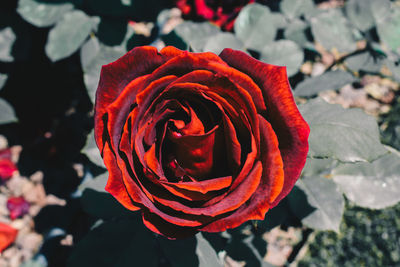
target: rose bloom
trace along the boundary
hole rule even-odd
[[[14,173],[18,170],[16,166],[11,160],[11,150],[9,149],[2,149],[4,150],[0,150],[0,180],[5,181],[11,178]]]
[[[7,224],[0,222],[0,253],[14,242],[17,236],[18,232],[17,230]]]
[[[182,12],[183,16],[187,18],[198,19],[203,19],[208,20],[225,30],[230,31],[233,29],[234,22],[238,14],[243,7],[249,3],[255,2],[255,0],[175,0],[177,6]]]
[[[277,205],[292,189],[305,163],[308,147],[309,128],[296,107],[287,78],[286,68],[263,63],[238,50],[226,49],[218,56],[212,53],[192,53],[171,47],[167,47],[158,52],[156,48],[148,46],[135,48],[115,62],[103,66],[96,95],[95,114],[95,138],[109,173],[106,189],[123,205],[130,210],[141,210],[145,225],[155,232],[171,238],[177,238],[192,235],[200,231],[217,232],[236,227],[249,220],[263,220],[267,210]]]
[[[30,205],[29,204],[25,199],[25,198],[21,196],[22,197],[12,197],[8,198],[6,206],[10,213],[10,218],[13,220],[19,218],[23,216],[29,212]]]

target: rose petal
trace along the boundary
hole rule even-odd
[[[261,152],[261,158],[263,166],[268,166],[267,168],[263,168],[263,177],[259,189],[262,189],[256,191],[255,196],[259,192],[264,195],[264,198],[268,200],[269,204],[271,204],[281,192],[284,185],[284,167],[282,158],[279,149],[279,145],[277,137],[270,124],[260,115],[258,115],[260,123],[261,141],[261,147],[263,148]],[[268,197],[265,197],[265,192],[269,192]]]
[[[164,188],[160,186],[155,186],[155,180],[151,181],[144,179],[145,175],[141,173],[138,167],[140,164],[139,160],[133,158],[133,154],[129,152],[131,148],[125,137],[128,131],[123,131],[123,137],[120,144],[120,151],[124,153],[126,160],[119,157],[117,159],[118,164],[121,171],[123,182],[129,195],[138,199],[138,202],[143,204],[151,212],[156,214],[165,220],[176,225],[194,227],[204,224],[202,218],[193,216],[189,217],[182,215],[178,217],[165,213],[153,204],[155,194],[156,195],[161,195],[165,196]]]
[[[162,185],[169,191],[176,196],[178,196],[191,201],[203,202],[207,201],[221,193],[219,192],[223,189],[227,189],[232,181],[232,176],[226,177],[221,177],[203,181],[181,182],[174,183],[168,182],[162,182]]]
[[[226,77],[219,75],[221,74],[216,75],[216,74],[210,71],[204,70],[195,70],[188,73],[179,78],[168,87],[175,87],[184,89],[186,87],[198,87],[205,91],[210,91],[214,93],[217,93],[234,108],[240,110],[240,109],[245,110],[246,115],[251,123],[253,129],[256,129],[255,134],[258,137],[258,127],[259,126],[255,125],[257,121],[256,116],[257,113],[255,103],[254,105],[254,100],[248,91],[237,85],[233,83]],[[201,87],[195,84],[200,84],[206,87]]]
[[[9,149],[4,149],[0,150],[0,160],[4,159],[8,159],[11,160],[11,149],[7,148]]]
[[[224,189],[230,185],[232,181],[232,177],[231,176],[227,176],[225,177],[221,177],[202,181],[188,182],[170,183],[172,182],[162,182],[163,185],[167,185],[178,189],[182,189],[190,191],[200,192],[200,193],[204,194],[208,192],[213,191]]]
[[[218,202],[214,204],[209,206],[196,208],[187,206],[177,201],[169,199],[162,198],[157,196],[153,196],[155,200],[163,205],[171,208],[174,210],[183,212],[186,214],[199,215],[210,216],[212,217],[226,213],[236,209],[249,199],[254,192],[257,188],[260,182],[262,172],[262,168],[261,164],[258,160],[254,165],[251,171],[240,185],[238,185],[236,189],[225,196]]]
[[[103,137],[103,129],[104,131],[103,117],[106,112],[107,107],[119,96],[126,86],[137,78],[151,73],[158,67],[170,59],[183,52],[175,48],[171,47],[164,48],[159,53],[155,47],[149,46],[143,46],[135,48],[117,60],[109,64],[102,67],[98,88],[96,92],[95,115],[95,140],[101,152],[104,144]],[[139,87],[133,89],[139,90],[141,88]]]
[[[187,174],[197,179],[201,180],[208,177],[215,167],[218,167],[218,163],[222,160],[222,155],[225,155],[224,150],[221,133],[219,126],[215,126],[212,130],[205,134],[199,135],[191,135],[175,136],[171,133],[169,139],[171,142],[171,147],[174,152],[172,152],[180,166],[184,168]]]
[[[195,228],[179,226],[168,222],[164,220],[160,217],[153,213],[147,211],[143,211],[143,221],[146,226],[147,227],[154,232],[164,236],[170,239],[178,239],[189,237],[194,235],[198,232]]]
[[[121,171],[116,163],[116,160],[109,146],[108,142],[104,147],[104,154],[103,159],[109,173],[108,180],[105,189],[107,191],[112,195],[126,208],[130,210],[136,210],[140,209],[140,205],[135,203],[140,203],[140,197],[135,194],[130,195],[128,192],[123,180]]]
[[[261,147],[263,147],[262,160],[262,165],[269,167],[264,167],[262,173],[262,178],[258,187],[249,200],[230,215],[215,221],[200,229],[200,230],[210,232],[220,232],[230,228],[234,228],[249,220],[263,220],[266,213],[270,207],[270,203],[279,195],[283,186],[284,175],[282,158],[279,151],[277,138],[272,128],[268,122],[259,115],[260,121],[261,143]]]
[[[280,67],[268,64],[258,61],[242,52],[229,49],[224,49],[220,55],[223,60],[233,67],[247,74],[259,85],[262,90],[264,99],[267,106],[265,117],[272,126],[278,138],[280,151],[283,159],[285,176],[284,181],[284,185],[282,191],[271,205],[272,208],[277,205],[281,199],[285,197],[293,187],[298,178],[305,163],[308,150],[308,136],[310,131],[308,125],[302,117],[294,101],[288,80],[285,67]]]
[[[7,159],[0,159],[0,179],[3,181],[7,180],[12,177],[13,174],[18,170],[16,166],[11,160]]]
[[[23,216],[29,212],[29,208],[30,206],[28,202],[23,198],[25,197],[10,197],[7,201],[7,209],[8,209],[10,213],[10,217],[13,221],[15,219]]]
[[[14,242],[17,236],[18,232],[17,230],[6,224],[0,222],[0,253]]]

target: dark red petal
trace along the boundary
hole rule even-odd
[[[227,177],[222,177],[210,179],[202,181],[184,182],[175,183],[169,182],[162,182],[163,185],[165,185],[178,189],[183,189],[183,190],[199,192],[203,194],[207,193],[207,192],[219,190],[223,189],[227,187],[231,184],[232,180],[232,176],[225,176]]]
[[[211,20],[215,14],[215,12],[207,5],[205,0],[194,0],[195,8],[195,10],[198,16],[202,17],[208,20]]]
[[[221,145],[221,131],[218,125],[207,133],[199,135],[192,135],[174,136],[174,134],[169,134],[169,140],[171,141],[173,150],[177,161],[183,169],[184,168],[188,175],[200,180],[209,176],[212,170],[221,158],[219,154],[223,153]]]
[[[8,159],[11,160],[11,149],[7,148],[9,149],[6,149],[0,150],[0,160],[4,159]]]
[[[143,221],[146,226],[147,227],[154,232],[164,236],[170,239],[180,239],[188,237],[195,235],[198,231],[194,228],[188,227],[184,227],[170,223],[164,220],[160,217],[153,213],[147,211],[143,211]]]
[[[120,152],[118,149],[119,145],[127,147],[130,151],[126,154],[131,154],[130,145],[131,139],[128,128],[129,127],[128,118],[132,102],[126,100],[135,99],[136,92],[129,87],[135,84],[139,87],[144,86],[147,82],[148,75],[136,79],[129,84],[122,93],[118,96],[114,102],[109,105],[106,109],[108,115],[107,122],[107,126],[109,138],[103,152],[103,158],[106,164],[106,156],[109,161],[107,167],[109,169],[108,165],[113,167],[114,177],[110,173],[109,183],[113,183],[110,180],[114,179],[118,181],[114,183],[117,188],[112,194],[118,199],[119,196],[121,199],[125,196],[126,190],[128,195],[134,203],[143,203],[143,199],[146,199],[145,192],[141,190],[137,184],[133,181],[131,175],[128,171],[132,168],[133,165],[129,165],[125,160],[121,158]],[[138,205],[135,204],[129,205],[129,201],[125,199],[121,203],[133,209]],[[136,107],[130,114],[137,114],[137,108]],[[162,81],[160,78],[160,86],[163,86]],[[119,182],[124,186],[117,186]],[[151,194],[147,195],[151,198]]]
[[[259,186],[248,201],[230,215],[215,221],[200,229],[200,230],[210,232],[217,232],[224,231],[229,228],[234,228],[249,220],[263,220],[266,213],[270,207],[270,203],[277,197],[283,187],[284,175],[282,158],[279,151],[277,138],[268,122],[259,115],[260,122],[261,142],[261,146],[263,149],[261,156],[263,169],[262,176]]]
[[[109,174],[108,180],[105,189],[107,191],[112,195],[125,207],[130,210],[136,210],[140,209],[139,205],[135,205],[134,202],[140,203],[140,197],[134,195],[129,195],[129,194],[123,180],[121,171],[116,163],[115,157],[112,152],[109,148],[109,143],[106,143],[104,147],[104,153],[103,157],[106,168],[107,167]],[[133,203],[132,198],[134,201]]]
[[[232,180],[232,176],[224,177],[215,178],[208,180],[198,182],[198,181],[187,182],[169,183],[161,183],[165,188],[175,196],[181,197],[190,201],[207,201],[220,194],[219,190],[228,188]],[[208,182],[208,184],[204,184],[203,182]]]
[[[4,223],[1,223],[0,221],[0,253],[15,241],[16,237],[17,237],[18,231],[10,226]]]
[[[149,209],[149,211],[156,214],[168,222],[181,226],[195,227],[204,224],[197,218],[189,218],[186,216],[175,217],[162,211],[154,205],[154,201],[155,195],[163,193],[161,187],[153,184],[159,181],[152,181],[153,183],[151,187],[147,188],[144,183],[149,184],[148,177],[145,177],[137,173],[135,167],[139,168],[140,162],[135,160],[136,165],[134,164],[134,160],[131,148],[127,137],[128,134],[125,128],[120,145],[120,151],[126,156],[126,160],[118,157],[118,163],[122,179],[129,196],[135,196],[142,205]],[[129,169],[132,172],[128,172]]]
[[[7,159],[0,159],[0,179],[4,181],[7,180],[12,177],[13,174],[18,170],[16,166],[11,160]]]
[[[238,87],[245,89],[249,93],[256,108],[258,113],[264,112],[266,108],[262,95],[262,91],[254,81],[246,74],[237,70],[237,69],[231,67],[224,64],[220,64],[220,62],[210,62],[207,67],[207,69],[211,70],[217,74],[222,76],[230,80],[234,84]]]
[[[232,83],[232,81],[226,77],[214,73],[206,70],[195,70],[176,80],[170,87],[181,87],[183,90],[188,87],[197,87],[204,91],[212,91],[213,93],[217,93],[236,110],[244,110],[246,115],[249,119],[255,134],[258,143],[258,128],[256,116],[256,107],[253,99],[249,92],[244,89],[237,84]],[[204,85],[205,87],[198,85],[196,84]],[[223,65],[222,68],[227,69]]]
[[[147,46],[144,46],[135,48],[114,62],[104,66],[101,71],[99,85],[96,93],[95,114],[95,136],[96,142],[102,152],[104,143],[103,138],[103,133],[104,127],[102,119],[108,106],[117,98],[128,84],[135,79],[144,75],[149,74],[172,57],[178,54],[180,50],[169,48],[164,49],[159,53],[155,47]]]
[[[171,208],[174,210],[183,212],[186,214],[212,216],[212,217],[226,213],[236,209],[239,207],[249,199],[255,191],[259,185],[262,173],[262,169],[261,162],[257,161],[254,165],[249,173],[242,183],[238,185],[236,189],[225,196],[218,202],[212,205],[204,207],[197,208],[189,207],[177,201],[154,196],[155,200],[163,205]]]
[[[10,217],[13,221],[15,219],[23,216],[29,212],[29,208],[30,206],[28,202],[23,198],[25,197],[10,197],[7,201],[7,209],[8,209],[10,213]]]
[[[221,58],[231,66],[245,73],[251,77],[262,90],[267,109],[265,113],[265,117],[272,127],[278,138],[280,151],[283,159],[285,176],[283,190],[271,205],[272,208],[277,205],[281,199],[285,197],[291,190],[298,178],[305,163],[308,150],[308,143],[309,127],[301,115],[294,101],[290,86],[288,80],[285,67],[280,67],[264,63],[257,60],[240,51],[235,51],[231,49],[224,49],[220,55]]]
[[[226,114],[223,111],[222,120],[224,128],[224,132],[226,139],[225,138],[226,142],[225,146],[227,150],[227,154],[230,155],[227,160],[231,169],[233,173],[237,173],[236,172],[240,166],[241,158],[241,146],[237,136],[236,129],[235,129],[233,124]]]
[[[171,76],[166,76],[154,81],[148,85],[146,89],[136,96],[136,100],[140,103],[134,116],[132,116],[132,136],[136,136],[134,141],[135,145],[135,150],[142,164],[144,164],[144,150],[142,141],[146,132],[146,127],[141,128],[143,129],[138,129],[138,124],[150,123],[143,120],[143,113],[145,113],[148,108],[149,103],[143,103],[142,97],[147,96],[146,91],[150,94],[157,92],[162,90],[173,81],[176,80],[176,76],[170,75]],[[125,107],[127,113],[129,111],[129,107],[123,97],[120,98],[121,103],[115,103],[115,113],[121,112],[122,107]],[[123,127],[117,128],[113,125],[110,117],[110,126],[109,131],[111,136],[115,138],[119,135],[119,130]],[[122,116],[128,116],[123,113]],[[119,138],[116,138],[115,141],[119,140]],[[149,101],[150,99],[145,100]]]
[[[266,195],[269,197],[267,199],[269,204],[273,203],[278,196],[281,192],[283,188],[284,184],[284,167],[283,162],[279,148],[279,145],[277,137],[270,124],[260,115],[259,116],[261,139],[261,158],[263,166],[263,177],[259,188],[256,192],[255,196],[256,195],[261,193],[264,197]]]

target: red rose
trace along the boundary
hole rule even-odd
[[[10,213],[10,217],[13,221],[15,219],[23,216],[29,212],[30,205],[29,204],[25,199],[25,198],[21,196],[22,197],[10,197],[7,201],[7,209],[8,209]]]
[[[255,2],[255,0],[176,0],[176,6],[181,10],[184,17],[188,18],[199,19],[199,18],[203,19],[208,20],[219,26],[223,29],[229,31],[233,29],[234,22],[238,14],[243,7],[249,3]]]
[[[16,166],[11,160],[11,150],[9,149],[3,149],[5,150],[0,150],[0,180],[4,181],[7,180],[12,177],[13,174],[18,170]]]
[[[103,66],[96,96],[95,113],[95,139],[110,175],[105,189],[129,210],[142,210],[144,224],[153,231],[172,238],[194,234],[199,231],[216,232],[236,227],[248,220],[262,220],[268,209],[277,205],[289,192],[298,178],[305,163],[308,147],[309,128],[296,107],[288,81],[285,68],[262,63],[239,51],[226,49],[218,56],[212,53],[191,53],[168,46],[159,52],[153,47],[137,47],[113,63]]]
[[[11,244],[15,241],[18,231],[10,226],[4,223],[1,223],[0,221],[0,253],[5,249]]]

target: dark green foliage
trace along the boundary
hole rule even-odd
[[[382,133],[383,142],[394,147],[399,150],[400,150],[400,97],[397,97],[396,101],[393,104],[392,110],[386,115],[381,119],[381,122],[387,124],[386,128]]]
[[[370,210],[347,205],[347,206],[340,229],[340,235],[333,232],[318,232],[310,244],[309,251],[305,258],[299,262],[299,266],[303,267],[316,266],[344,266],[348,267],[357,266],[398,266],[400,259],[400,206],[399,204],[394,207],[381,210]]]
[[[298,84],[297,85],[293,93],[297,96],[309,97],[317,94],[321,92],[326,90],[339,89],[345,85],[350,84],[356,80],[354,76],[347,72],[340,70],[333,71],[328,71],[321,75],[303,80],[303,81]]]
[[[13,122],[17,121],[17,119],[14,113],[14,111],[12,107],[8,102],[1,98],[0,99],[0,124],[10,123]]]

